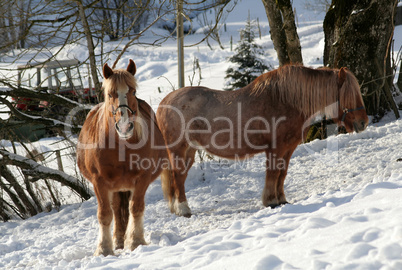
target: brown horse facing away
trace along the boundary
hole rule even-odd
[[[97,105],[89,113],[80,133],[77,149],[77,162],[81,172],[93,185],[98,203],[99,238],[97,248],[94,255],[108,255],[113,254],[113,243],[116,249],[126,248],[133,250],[139,245],[145,244],[143,229],[143,216],[145,205],[144,197],[149,184],[159,176],[164,165],[169,162],[162,135],[155,122],[155,114],[147,103],[135,97],[136,89],[136,81],[134,77],[136,70],[135,63],[131,59],[126,70],[112,70],[106,63],[103,67],[105,102]],[[111,233],[111,223],[114,218],[113,240]],[[152,145],[163,145],[163,147],[156,148]],[[144,167],[139,163],[143,161]]]
[[[352,73],[345,68],[339,69],[313,69],[298,65],[288,65],[264,74],[245,87],[235,91],[219,91],[201,87],[186,87],[173,92],[166,96],[159,105],[157,112],[158,124],[166,143],[171,165],[171,173],[162,174],[162,184],[165,196],[168,198],[171,211],[175,214],[190,217],[191,212],[186,199],[184,184],[189,170],[193,162],[196,149],[204,149],[212,154],[229,159],[243,159],[264,151],[267,157],[265,186],[262,193],[262,205],[273,207],[287,203],[284,191],[284,182],[292,153],[303,138],[314,117],[320,112],[329,116],[339,125],[344,126],[347,132],[361,132],[368,126],[368,120],[358,82]]]

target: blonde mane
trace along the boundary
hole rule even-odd
[[[118,89],[123,88],[127,86],[132,89],[136,89],[137,87],[137,82],[135,78],[132,74],[127,71],[123,69],[119,69],[117,70],[113,70],[113,75],[111,75],[108,79],[104,79],[103,84],[103,88],[105,92],[105,96],[109,94],[113,94],[117,92]]]
[[[326,68],[318,69],[309,68],[299,65],[294,66],[288,65],[262,75],[255,80],[252,86],[251,95],[259,96],[265,94],[272,100],[277,100],[285,104],[288,104],[298,110],[307,117],[319,112],[329,115],[333,115],[339,106],[334,106],[339,104],[341,108],[355,108],[357,97],[363,103],[358,82],[352,73],[347,71],[345,80],[341,87],[338,86],[338,76],[339,70]]]

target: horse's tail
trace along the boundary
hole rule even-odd
[[[130,190],[125,192],[118,192],[114,193],[113,198],[113,203],[112,203],[115,221],[114,232],[115,237],[114,238],[114,242],[117,249],[124,249],[124,236],[127,228],[129,217],[129,203],[131,194]]]
[[[161,178],[162,188],[164,196],[165,199],[168,200],[170,206],[172,205],[174,192],[172,185],[173,185],[173,172],[169,165],[169,168],[163,169],[163,170],[161,174]]]
[[[131,195],[132,194],[128,191],[124,192],[119,192],[118,194],[120,198],[120,208],[119,208],[121,220],[125,227],[127,227],[129,216],[129,203]]]

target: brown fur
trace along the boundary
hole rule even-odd
[[[340,123],[344,108],[353,109],[364,105],[357,80],[347,69],[313,69],[301,66],[289,65],[261,75],[253,82],[244,88],[234,91],[218,91],[203,87],[186,87],[170,93],[162,101],[157,111],[158,124],[165,140],[172,166],[170,174],[166,173],[162,179],[165,193],[169,200],[171,211],[181,215],[190,216],[191,212],[187,205],[184,184],[189,168],[193,162],[196,148],[202,148],[215,155],[232,159],[246,158],[264,151],[267,156],[266,178],[262,198],[264,206],[275,206],[286,202],[283,186],[292,153],[301,141],[313,115],[320,112],[330,115],[337,123],[345,126],[347,132],[361,131],[366,128],[368,121],[365,109],[347,113],[344,123]],[[280,168],[270,168],[273,158],[284,162]]]
[[[251,91],[251,95],[261,96],[266,92],[274,100],[278,100],[297,109],[306,116],[310,116],[317,112],[322,111],[328,105],[339,101],[344,108],[356,108],[356,103],[363,104],[363,101],[359,91],[350,91],[350,89],[359,89],[359,85],[353,74],[342,69],[341,71],[334,69],[312,69],[299,65],[294,66],[288,65],[268,73],[263,74],[254,81],[254,85]],[[340,72],[339,76],[336,75]],[[342,83],[338,83],[340,80]]]
[[[132,250],[141,244],[146,244],[143,235],[143,214],[145,206],[144,196],[149,184],[157,178],[162,171],[163,160],[167,160],[167,153],[164,147],[164,140],[156,124],[154,112],[146,102],[138,99],[134,96],[136,89],[136,82],[133,76],[135,72],[135,63],[131,59],[127,70],[111,70],[105,63],[104,70],[104,79],[105,102],[94,107],[88,115],[80,134],[77,149],[77,163],[81,172],[93,185],[98,202],[98,218],[100,229],[99,243],[95,255],[105,255],[113,254],[113,247],[110,229],[111,222],[114,216],[113,242],[116,248],[127,248]],[[121,113],[117,113],[113,117],[111,105],[118,106],[115,92],[119,89],[126,86],[130,89],[127,94],[128,105],[136,114],[129,113],[130,119],[135,119],[134,130],[132,137],[125,139],[120,139],[114,127],[114,122],[119,120]],[[150,168],[142,168],[139,163],[131,164],[133,154],[141,160],[146,159],[152,164]],[[155,145],[163,147],[154,148]]]

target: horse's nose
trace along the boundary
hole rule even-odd
[[[133,135],[134,125],[132,122],[128,121],[123,121],[119,120],[115,125],[116,130],[118,134],[121,138],[128,138],[132,136]]]
[[[368,125],[368,121],[362,120],[361,123],[362,130],[365,130],[366,129]]]
[[[368,122],[364,120],[360,120],[362,121],[355,122],[355,131],[357,132],[361,132],[365,130],[368,124]]]

